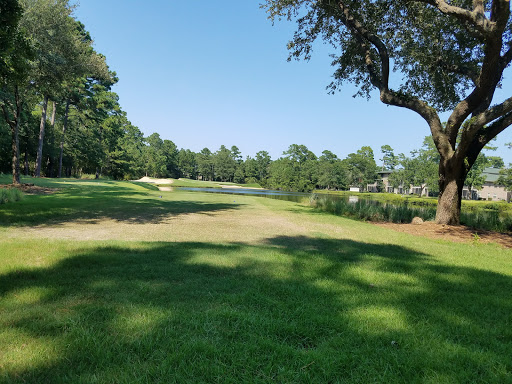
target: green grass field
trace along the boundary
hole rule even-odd
[[[318,212],[304,205],[259,197],[222,195],[180,191],[162,192],[147,184],[126,182],[31,179],[26,181],[60,189],[51,195],[26,195],[22,200],[0,205],[0,383],[477,383],[512,383],[512,252],[495,245],[450,243],[394,232],[373,225]]]

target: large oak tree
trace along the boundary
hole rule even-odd
[[[462,189],[465,178],[484,146],[512,123],[512,97],[502,100],[494,100],[495,92],[503,78],[503,73],[512,60],[512,31],[509,0],[285,0],[267,0],[264,5],[273,21],[282,17],[297,18],[298,29],[289,45],[290,58],[310,59],[314,40],[321,39],[331,44],[336,50],[333,59],[335,81],[330,85],[332,92],[347,81],[359,85],[359,95],[368,96],[372,90],[377,90],[383,103],[412,110],[420,115],[427,123],[440,156],[439,173],[439,200],[436,222],[446,224],[459,224]],[[439,113],[451,110],[447,123],[442,125]],[[400,74],[390,79],[390,73],[394,70]]]

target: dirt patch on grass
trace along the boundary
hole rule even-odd
[[[425,222],[419,225],[411,224],[381,223],[374,223],[378,226],[391,229],[400,232],[411,234],[417,236],[421,236],[433,239],[440,239],[455,242],[469,243],[473,242],[490,243],[496,243],[507,248],[512,248],[512,233],[500,233],[482,230],[478,230],[461,225],[457,226],[442,225],[431,222]]]
[[[151,214],[146,218],[147,211],[142,211],[136,215],[139,220],[119,219],[101,215],[88,219],[76,219],[53,223],[49,221],[40,225],[11,228],[9,234],[14,237],[26,237],[33,238],[37,237],[76,240],[124,240],[147,241],[180,241],[247,243],[258,244],[276,236],[306,236],[310,235],[310,230],[304,226],[291,220],[283,213],[259,204],[234,204],[232,209],[200,210],[196,212],[178,212],[170,210],[166,213],[159,214],[157,220],[151,220]]]
[[[16,188],[20,190],[24,193],[30,195],[44,195],[54,193],[58,191],[60,189],[54,188],[42,187],[34,185],[35,184],[24,184],[16,185],[10,184],[8,185],[0,185],[0,188],[10,189],[12,188]]]

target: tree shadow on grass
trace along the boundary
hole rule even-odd
[[[188,243],[160,243],[78,249],[70,247],[67,258],[48,268],[27,268],[0,275],[0,331],[12,339],[0,338],[0,345],[6,352],[0,355],[0,381],[37,383],[120,382],[234,383],[301,382],[506,382],[512,379],[511,347],[512,279],[508,276],[472,268],[451,266],[432,261],[429,256],[400,246],[302,237],[278,237],[269,239],[267,245]],[[31,350],[35,357],[26,357]]]
[[[193,213],[210,214],[220,211],[239,209],[240,204],[230,203],[209,203],[201,201],[187,201],[167,200],[164,196],[144,191],[135,191],[129,187],[117,186],[100,187],[95,188],[77,189],[76,188],[63,190],[57,195],[26,197],[23,201],[0,207],[0,227],[19,226],[59,225],[72,221],[85,221],[93,223],[106,219],[110,219],[130,223],[160,223],[173,216]]]

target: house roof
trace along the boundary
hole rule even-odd
[[[482,173],[486,178],[486,183],[496,183],[500,175],[500,169],[496,168],[488,167],[483,170]],[[383,170],[376,172],[382,177],[388,174],[390,174],[397,171],[397,169],[392,169],[394,170]]]
[[[500,169],[494,168],[485,168],[482,173],[486,178],[486,182],[490,183],[494,183],[498,180],[500,171]]]

